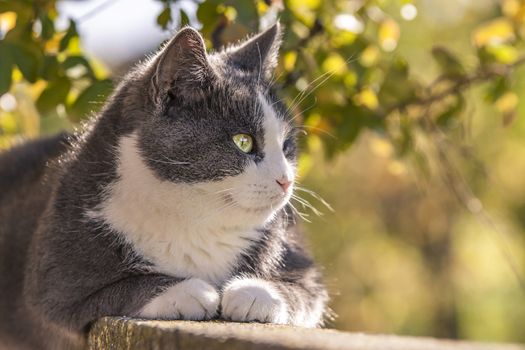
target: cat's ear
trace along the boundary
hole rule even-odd
[[[231,49],[228,53],[230,62],[234,65],[243,70],[262,74],[267,79],[271,77],[273,71],[277,65],[278,53],[281,42],[281,28],[278,22],[273,26],[242,43],[237,47]]]
[[[209,82],[213,75],[213,71],[208,61],[204,41],[201,35],[193,28],[187,27],[180,30],[176,35],[164,48],[156,61],[156,67],[152,82],[156,95],[166,93],[170,90],[175,90],[183,95],[190,95],[203,89]]]

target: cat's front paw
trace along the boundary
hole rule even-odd
[[[172,319],[195,320],[207,320],[216,316],[220,300],[220,296],[216,289],[205,281],[195,278],[191,278],[178,283],[170,287],[147,303],[139,312],[139,316],[150,319]]]
[[[288,308],[286,302],[272,283],[264,280],[252,278],[236,279],[229,283],[224,289],[221,305],[222,311],[222,318],[234,321],[247,322],[253,321],[271,323],[284,324],[288,323]]]

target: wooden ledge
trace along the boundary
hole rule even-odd
[[[180,350],[193,349],[227,350],[248,349],[314,349],[333,350],[337,349],[364,350],[453,350],[525,350],[525,346],[516,344],[483,343],[425,338],[384,335],[372,335],[357,333],[349,333],[324,329],[307,329],[284,326],[257,324],[221,322],[163,321],[149,321],[118,317],[120,318],[103,318],[93,325],[88,338],[88,350],[117,349],[163,350],[168,349]]]

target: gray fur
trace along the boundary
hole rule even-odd
[[[267,97],[285,116],[284,109],[269,90],[268,73],[275,67],[280,31],[277,25],[247,42],[219,53],[207,55],[200,34],[186,27],[155,57],[134,69],[120,85],[102,112],[79,133],[65,140],[64,136],[31,142],[0,155],[0,334],[0,348],[31,349],[56,349],[82,346],[85,332],[93,321],[103,316],[119,315],[133,316],[152,298],[182,279],[150,272],[150,263],[141,257],[106,224],[86,218],[86,211],[96,209],[103,199],[105,188],[117,179],[115,150],[121,137],[137,131],[139,138],[139,149],[148,167],[162,180],[183,183],[214,181],[240,173],[250,158],[256,161],[264,158],[261,115],[256,100],[256,87],[267,90]],[[311,308],[317,302],[326,302],[326,294],[317,271],[303,249],[289,208],[284,207],[269,227],[261,228],[262,236],[241,259],[233,275],[250,275],[274,281],[294,312],[299,303]],[[231,142],[230,135],[248,131],[256,137],[256,148],[253,154],[242,154]],[[286,143],[285,152],[290,161],[295,162],[296,152],[295,140],[292,133]],[[166,159],[183,163],[176,167],[165,164]]]

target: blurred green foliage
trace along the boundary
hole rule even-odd
[[[313,220],[308,229],[315,254],[324,263],[330,287],[341,294],[334,295],[335,325],[343,329],[494,340],[525,341],[525,295],[519,284],[525,269],[525,183],[520,174],[525,170],[525,123],[515,117],[524,113],[520,98],[525,90],[525,77],[520,69],[525,62],[525,4],[519,0],[511,0],[470,2],[418,0],[272,0],[226,1],[210,0],[199,3],[197,14],[209,49],[217,49],[256,31],[278,18],[285,27],[282,50],[274,82],[307,136],[302,141],[300,172],[306,185],[315,188],[334,205],[336,212]],[[0,93],[16,99],[15,108],[0,109],[0,150],[24,139],[72,127],[100,107],[112,89],[112,76],[94,59],[85,56],[74,20],[62,31],[55,26],[58,16],[55,0],[0,0]],[[172,14],[173,0],[159,0],[164,4],[156,23],[166,29],[177,16],[183,25],[190,22],[186,13]],[[502,232],[485,210],[487,206],[502,213],[497,221],[510,230]],[[356,145],[352,153],[343,152],[351,145]],[[513,132],[503,128],[514,123]]]

